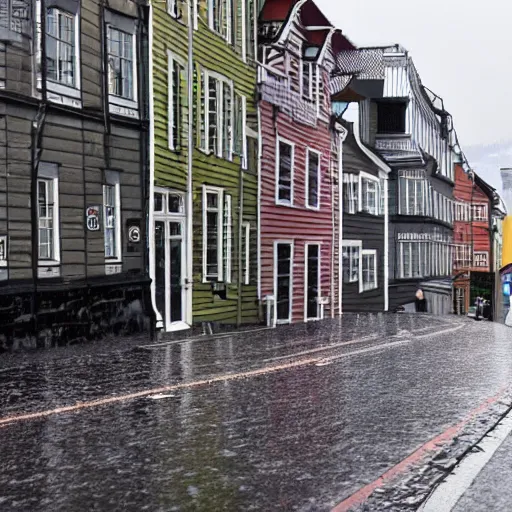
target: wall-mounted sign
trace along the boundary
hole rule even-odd
[[[88,206],[86,210],[86,223],[88,231],[100,231],[100,206]]]
[[[141,231],[139,226],[130,226],[128,230],[128,239],[130,243],[136,244],[140,243],[141,239]]]

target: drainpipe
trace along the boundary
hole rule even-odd
[[[338,184],[339,192],[339,199],[338,203],[339,213],[339,235],[338,274],[339,275],[338,282],[339,291],[338,289],[339,298],[338,313],[341,317],[343,310],[342,304],[343,298],[343,244],[342,246],[343,238],[343,157],[342,153],[344,140],[346,135],[340,132],[338,143],[338,156],[339,180]]]
[[[262,139],[261,112],[260,103],[258,99],[257,111],[258,125],[258,131],[259,135],[258,140],[257,168],[258,178],[257,203],[257,295],[259,307],[259,311],[261,311],[262,292],[261,279],[261,201],[261,173],[262,161],[261,157],[263,144]]]
[[[386,176],[384,183],[385,183],[384,190],[384,310],[385,312],[389,311],[389,217],[388,194],[388,184],[389,186],[388,176]]]
[[[194,120],[193,113],[193,73],[194,69],[193,56],[193,50],[194,12],[192,4],[192,0],[188,0],[188,5],[188,74],[188,151],[186,213],[187,211],[187,248],[186,252],[187,268],[187,276],[185,285],[187,290],[186,313],[187,323],[191,326],[193,321],[192,308],[193,268],[193,256],[192,252],[193,242],[193,157],[194,145],[193,136],[194,132],[193,127]]]
[[[238,225],[238,252],[237,256],[238,262],[238,286],[237,309],[237,327],[240,327],[242,323],[242,302],[243,274],[242,254],[243,232],[243,221],[244,203],[243,199],[244,187],[244,182],[243,159],[241,158],[239,174],[239,202]]]
[[[334,164],[332,157],[332,143],[331,145],[330,152],[331,158],[329,159],[329,163],[331,183],[331,228],[332,232],[331,241],[331,263],[330,267],[331,271],[330,296],[330,314],[331,318],[334,318],[334,308],[335,310],[334,295],[335,286],[334,273],[335,259],[334,252],[336,232],[335,217],[335,204],[334,199],[335,195]],[[334,128],[330,138],[336,137],[336,132]]]
[[[164,327],[163,322],[163,318],[156,305],[155,273],[155,243],[154,220],[154,191],[155,161],[155,136],[154,113],[153,55],[153,5],[149,4],[148,36],[149,74],[149,115],[150,119],[149,128],[149,160],[150,164],[149,175],[149,193],[148,224],[147,224],[149,252],[149,272],[151,280],[151,298],[152,304],[156,317],[156,329]]]

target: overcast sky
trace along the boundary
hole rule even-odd
[[[454,0],[407,1],[403,0],[362,0],[350,2],[341,0],[316,0],[317,4],[331,21],[357,46],[365,46],[400,43],[409,51],[419,72],[424,85],[443,98],[446,108],[453,116],[456,130],[463,148],[470,145],[499,143],[512,140],[512,2],[504,0],[488,0],[483,2]]]

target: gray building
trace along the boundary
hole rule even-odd
[[[458,143],[451,116],[445,109],[442,100],[423,85],[407,51],[399,45],[389,47],[348,50],[340,55],[332,92],[337,102],[358,103],[361,140],[380,155],[391,168],[388,181],[389,205],[389,307],[391,311],[403,306],[407,310],[413,309],[417,288],[423,289],[428,305],[428,311],[435,314],[447,314],[452,312],[452,257],[454,210],[453,194],[455,163],[466,163]]]
[[[109,0],[108,5],[98,0],[9,0],[0,4],[0,351],[21,345],[46,346],[100,337],[108,333],[122,333],[145,328],[148,324],[144,311],[149,282],[146,270],[145,237],[147,135],[145,55],[147,24],[145,8],[131,0]]]

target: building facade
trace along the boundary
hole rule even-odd
[[[344,312],[378,311],[388,311],[389,303],[388,289],[389,285],[388,264],[389,248],[388,182],[388,178],[391,168],[365,145],[361,142],[359,130],[359,112],[357,103],[353,103],[343,112],[343,119],[352,119],[354,122],[344,122],[349,132],[343,145],[342,166],[342,258],[343,280],[342,308]]]
[[[257,297],[257,248],[258,126],[255,101],[256,71],[255,59],[257,2],[253,0],[204,0],[195,2],[170,0],[151,3],[150,65],[152,122],[151,129],[151,201],[149,228],[150,267],[153,305],[157,316],[157,327],[166,331],[181,330],[200,322],[217,322],[227,324],[257,323],[259,316]]]
[[[334,201],[338,168],[333,161],[333,155],[339,154],[345,128],[331,126],[330,74],[334,66],[334,55],[341,49],[353,46],[331,26],[314,2],[302,0],[298,2],[283,1],[266,1],[260,16],[258,38],[260,68],[258,77],[259,111],[261,127],[260,230],[260,296],[267,309],[268,317],[279,323],[286,323],[317,320],[340,309],[339,285],[336,280],[340,250],[335,238],[334,224],[338,216],[339,203]]]
[[[342,102],[358,102],[362,141],[376,151],[392,169],[388,183],[390,224],[389,229],[389,293],[390,309],[403,308],[414,311],[415,293],[419,287],[424,291],[430,313],[445,314],[452,312],[452,293],[451,272],[452,268],[454,164],[464,159],[457,141],[451,116],[446,111],[440,98],[423,86],[411,58],[405,49],[397,45],[390,47],[362,49],[340,53],[337,61],[335,99]]]
[[[490,300],[495,303],[494,297],[495,293],[493,227],[492,215],[494,207],[495,191],[474,172],[465,172],[461,165],[457,164],[455,168],[455,186],[454,190],[455,208],[453,268],[454,278],[454,310],[456,314],[465,314],[474,303],[477,296]]]
[[[10,9],[0,21],[0,313],[1,347],[46,346],[69,343],[147,327],[145,291],[149,291],[149,280],[145,268],[145,142],[147,138],[143,44],[147,36],[144,8],[132,0],[112,0],[108,7],[96,0],[29,0],[6,4]]]

